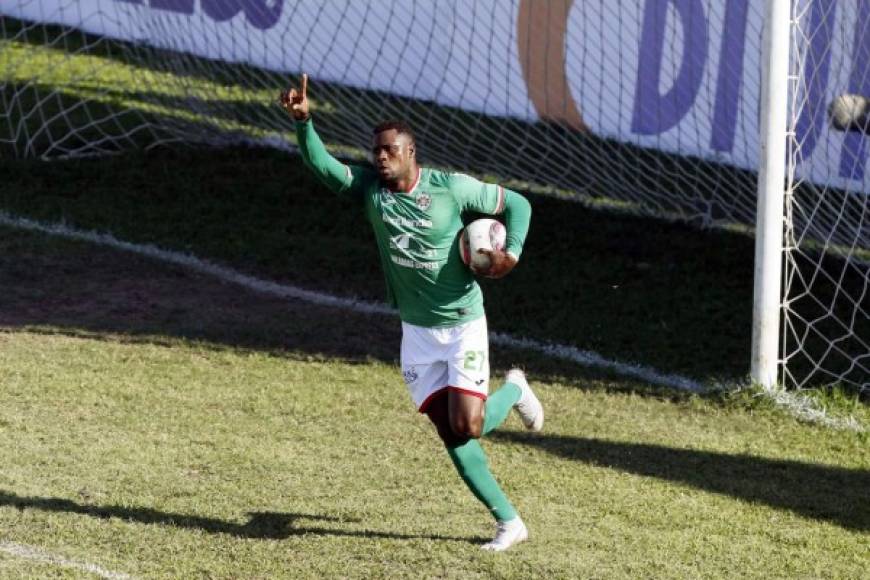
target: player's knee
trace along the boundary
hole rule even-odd
[[[483,424],[482,417],[470,417],[461,415],[456,417],[451,417],[451,428],[454,434],[460,438],[477,438],[481,437]]]

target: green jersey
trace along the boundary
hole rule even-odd
[[[454,326],[484,316],[482,292],[472,273],[460,258],[459,235],[463,227],[462,213],[469,212],[497,215],[506,210],[508,237],[506,250],[518,258],[528,229],[530,210],[528,203],[522,196],[495,184],[485,184],[467,175],[420,167],[415,183],[408,192],[391,192],[380,183],[377,173],[372,168],[342,164],[328,154],[309,120],[296,125],[300,148],[304,160],[330,189],[361,204],[374,232],[386,281],[389,302],[397,307],[403,322],[426,327]]]

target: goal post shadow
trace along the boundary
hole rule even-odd
[[[558,457],[596,466],[663,480],[747,502],[787,511],[809,519],[829,522],[844,528],[866,533],[870,530],[870,507],[865,498],[870,485],[870,471],[795,461],[693,449],[683,449],[654,444],[622,442],[583,437],[554,435],[532,435],[509,431],[497,431],[487,436],[494,441],[523,444],[540,449]]]

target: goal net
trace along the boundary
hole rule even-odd
[[[870,179],[866,176],[870,121],[870,2],[794,1],[792,9],[792,50],[787,182],[782,341],[782,383],[800,388],[814,384],[840,384],[870,395]]]
[[[278,91],[303,70],[311,76],[310,92],[319,131],[335,154],[361,159],[374,122],[393,116],[407,119],[419,135],[421,159],[428,164],[498,176],[503,182],[571,198],[592,205],[701,225],[751,231],[755,224],[763,32],[765,0],[508,0],[89,0],[5,0],[0,6],[0,155],[43,158],[98,154],[180,140],[220,144],[244,141],[283,147],[294,145],[291,121],[275,104]],[[839,383],[868,390],[868,268],[870,248],[865,132],[835,129],[828,119],[828,105],[840,94],[868,95],[868,11],[864,2],[793,0],[793,68],[782,338],[783,382],[795,387]]]

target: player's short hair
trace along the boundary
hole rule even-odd
[[[376,135],[386,131],[393,130],[397,131],[398,134],[404,134],[408,136],[409,140],[413,143],[415,139],[413,131],[409,125],[405,121],[392,119],[393,120],[387,120],[380,123],[374,128],[373,135]]]

